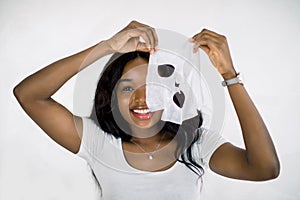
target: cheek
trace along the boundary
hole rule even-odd
[[[129,107],[129,106],[131,103],[133,99],[132,96],[133,98],[133,93],[131,92],[127,92],[123,93],[121,92],[117,92],[117,100],[119,107]]]
[[[124,114],[129,112],[129,108],[130,98],[120,94],[117,94],[117,99],[118,107],[121,113]]]
[[[156,110],[153,116],[157,122],[158,121],[161,120],[162,114],[163,114],[163,110],[158,110],[157,112]]]

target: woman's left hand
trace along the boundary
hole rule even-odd
[[[243,149],[235,146],[228,142],[223,144],[215,150],[209,162],[210,169],[219,174],[228,177],[237,179],[258,181],[274,179],[279,175],[280,169],[280,165],[276,151],[272,140],[267,128],[253,102],[247,93],[245,88],[240,84],[234,84],[233,86],[227,87],[228,91],[238,117],[243,136],[244,144],[245,148]],[[204,29],[199,33],[192,37],[190,41],[194,43],[194,50],[195,52],[200,48],[204,50],[215,67],[225,80],[235,77],[236,73],[234,69],[227,41],[225,37],[214,32]]]
[[[235,77],[236,75],[235,69],[234,69],[229,49],[226,37],[209,30],[205,29],[204,28],[201,32],[193,36],[189,41],[194,43],[194,52],[197,52],[199,47],[205,51],[212,63],[225,80]]]

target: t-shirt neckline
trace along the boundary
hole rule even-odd
[[[122,140],[119,138],[117,143],[119,147],[122,160],[126,165],[128,167],[135,171],[140,173],[153,174],[160,174],[167,173],[174,170],[178,164],[178,160],[176,160],[176,161],[172,166],[167,169],[159,171],[150,171],[138,169],[134,167],[130,164],[129,163],[127,160],[125,154],[124,156],[124,151],[122,143]]]

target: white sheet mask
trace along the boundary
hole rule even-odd
[[[201,110],[203,103],[203,96],[201,82],[199,53],[193,53],[193,44],[186,39],[179,42],[177,48],[174,44],[174,42],[179,40],[174,40],[172,44],[173,51],[169,50],[165,50],[161,48],[156,52],[150,56],[148,71],[146,82],[146,101],[148,106],[151,111],[163,110],[162,121],[168,121],[180,124],[185,120],[189,119],[197,115],[197,110]]]
[[[174,71],[171,76],[164,78],[158,75],[158,71],[151,67],[148,68],[147,84],[146,89],[146,101],[149,108],[154,111],[161,109],[165,109],[163,113],[162,119],[180,124],[185,120],[195,115],[197,108],[201,112],[204,121],[202,127],[206,129],[213,130],[220,133],[223,126],[225,111],[225,99],[224,88],[220,85],[221,80],[219,75],[204,52],[200,50],[195,54],[193,52],[193,44],[188,41],[188,37],[173,31],[161,29],[156,29],[159,40],[159,51],[150,56],[150,65],[155,66],[153,61],[162,61],[163,65],[167,63],[172,64],[171,57],[175,63],[174,66]],[[99,79],[99,75],[112,55],[109,55],[100,59],[87,68],[81,71],[77,76],[74,90],[73,109],[76,115],[85,116],[89,116],[94,106],[93,104],[95,91]],[[173,97],[176,92],[180,92],[182,89],[185,99],[185,103],[181,108],[173,103]],[[178,64],[183,62],[194,63],[184,67]],[[195,79],[189,77],[186,73],[192,74]],[[179,83],[177,88],[174,82]],[[192,96],[190,93],[185,91],[192,91]],[[194,96],[197,101],[192,100]],[[153,87],[160,85],[160,87]],[[191,72],[192,69],[195,73]],[[167,54],[166,58],[164,54]],[[171,103],[174,105],[169,105]],[[153,76],[151,77],[152,72]]]

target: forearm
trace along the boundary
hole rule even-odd
[[[107,46],[105,42],[100,42],[100,43],[78,53],[55,62],[33,74],[28,77],[21,82],[15,87],[14,92],[17,97],[20,101],[43,100],[47,100],[67,81],[73,76],[86,67],[98,59],[113,52]]]
[[[235,109],[239,120],[242,131],[243,136],[246,149],[246,153],[248,164],[254,169],[258,171],[274,170],[274,173],[278,173],[279,169],[279,163],[274,145],[267,129],[263,121],[263,120],[255,106],[244,87],[240,84],[236,84],[228,86],[228,90]]]

